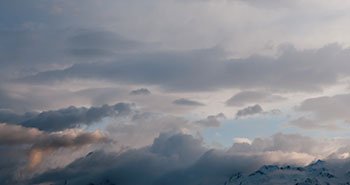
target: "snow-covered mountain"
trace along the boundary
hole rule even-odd
[[[280,185],[342,185],[350,185],[350,173],[345,171],[336,171],[329,169],[327,163],[321,160],[319,160],[305,167],[301,167],[286,165],[287,166],[267,165],[263,166],[259,169],[249,174],[244,174],[239,172],[232,175],[229,179],[224,185]]]

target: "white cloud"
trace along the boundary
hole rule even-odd
[[[245,143],[248,144],[252,144],[252,141],[250,139],[246,138],[234,138],[233,141],[235,143],[241,144]]]

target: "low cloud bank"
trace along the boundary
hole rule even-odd
[[[76,160],[64,168],[59,168],[50,170],[31,179],[31,183],[44,183],[61,184],[66,182],[69,184],[103,184],[103,183],[132,185],[133,184],[156,185],[167,184],[173,185],[182,184],[186,185],[199,184],[209,185],[210,184],[223,184],[234,174],[238,172],[246,173],[250,173],[256,170],[264,164],[275,164],[306,165],[320,158],[326,159],[332,168],[341,163],[342,167],[349,169],[347,164],[349,160],[336,157],[335,156],[345,151],[341,147],[346,144],[345,140],[333,141],[329,140],[321,141],[296,134],[277,134],[269,138],[258,138],[249,143],[235,143],[229,150],[216,150],[205,147],[203,141],[190,135],[181,134],[162,134],[154,140],[153,144],[143,148],[127,150],[121,153],[107,152],[101,150],[90,153],[86,156]],[[319,150],[323,142],[324,145],[323,150]],[[298,143],[304,143],[302,146]]]

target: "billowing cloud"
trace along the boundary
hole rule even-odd
[[[248,116],[259,114],[263,113],[263,110],[261,106],[257,104],[253,106],[249,106],[240,110],[237,111],[236,116],[238,118]]]
[[[182,98],[181,99],[177,99],[173,101],[173,104],[183,106],[203,106],[206,105],[200,102],[188,99]]]
[[[196,124],[197,122],[200,126],[209,127],[219,127],[222,121],[226,119],[226,116],[222,113],[220,113],[216,115],[211,115],[207,116],[207,118],[200,120],[196,121]]]
[[[141,183],[144,184],[192,184],[203,183],[205,184],[224,181],[230,174],[239,170],[251,170],[263,163],[261,158],[256,158],[232,156],[219,151],[211,151],[201,146],[201,141],[188,135],[180,135],[168,136],[160,135],[150,147],[137,150],[128,151],[120,155],[114,154],[107,154],[103,152],[96,152],[77,160],[65,168],[53,170],[47,172],[33,179],[35,183],[49,182],[57,184],[65,181],[61,179],[67,179],[68,183],[78,184],[97,183],[108,181],[112,183],[135,184]],[[139,174],[137,178],[133,178],[130,174]],[[82,174],[88,174],[89,178],[83,178]],[[214,170],[221,173],[209,173]],[[89,164],[95,164],[93,169]],[[190,174],[195,175],[192,179]]]
[[[278,134],[265,138],[253,138],[282,129],[288,133],[300,131],[317,135],[321,134],[300,129],[323,129],[325,137],[340,136],[335,130],[345,130],[350,119],[347,112],[350,101],[350,94],[333,95],[346,87],[350,74],[350,26],[348,26],[350,2],[339,0],[265,0],[163,0],[135,1],[113,0],[78,0],[24,1],[0,1],[0,184],[9,185],[38,184],[104,184],[184,185],[203,184],[225,184],[236,171],[248,172],[257,169],[263,164],[305,165],[319,157],[328,161],[345,160],[338,163],[348,163],[350,147],[348,138],[313,138],[297,134]],[[272,118],[272,114],[280,113],[280,109],[286,111],[290,124],[300,128],[280,127],[279,119]],[[209,148],[220,140],[226,143],[233,140],[234,144],[229,150]],[[248,124],[220,124],[224,122],[242,123],[242,119],[231,120],[232,117],[240,118],[263,114],[250,120]],[[260,119],[271,120],[273,124],[259,124]],[[279,109],[264,110],[273,106]],[[301,101],[294,112],[292,108]],[[113,102],[135,102],[115,104]]]
[[[205,148],[201,146],[201,141],[193,138],[192,136],[186,135],[174,135],[162,134],[156,139],[154,141],[153,145],[136,150],[131,150],[121,154],[99,152],[93,153],[83,158],[77,160],[65,168],[50,171],[32,180],[35,182],[49,182],[60,183],[65,181],[61,179],[67,179],[68,183],[76,184],[99,183],[108,180],[115,183],[132,184],[138,183],[147,184],[152,184],[162,175],[166,174],[171,171],[176,169],[180,169],[187,166],[198,159],[206,150]],[[127,174],[138,174],[138,178],[133,178]],[[81,174],[88,173],[89,178],[83,178]],[[106,172],[106,178],[102,177]],[[94,171],[91,164],[94,164]],[[71,178],[66,177],[71,176]]]
[[[33,169],[39,165],[43,159],[45,155],[59,149],[66,148],[79,148],[86,145],[94,144],[98,143],[109,142],[110,140],[105,136],[101,133],[97,131],[93,132],[70,131],[58,132],[54,133],[46,132],[41,131],[35,128],[28,128],[17,125],[13,125],[2,123],[0,125],[0,146],[5,147],[17,147],[20,149],[21,147],[28,148],[29,152],[28,157],[28,168]]]
[[[5,123],[1,123],[0,126],[0,144],[3,145],[16,145],[27,144],[31,144],[33,143],[43,135],[43,132],[42,132],[35,128],[26,128],[21,126],[4,124]]]
[[[194,134],[200,130],[199,126],[181,117],[165,114],[156,113],[148,112],[140,112],[133,115],[130,119],[126,119],[123,121],[111,121],[106,130],[112,138],[118,142],[117,144],[122,147],[135,148],[143,147],[148,145],[153,142],[156,137],[158,137],[159,133],[165,132],[170,133],[183,133]]]
[[[251,116],[262,114],[260,115],[270,115],[270,116],[274,115],[278,115],[282,113],[282,111],[278,109],[273,109],[265,111],[259,104],[257,104],[255,105],[246,107],[237,111],[236,116],[237,120],[239,118]]]
[[[264,103],[281,101],[287,99],[281,96],[272,94],[267,92],[257,91],[243,91],[236,94],[226,101],[226,105],[231,106],[243,106],[247,104],[256,103]]]
[[[75,128],[81,125],[90,125],[97,122],[106,117],[121,116],[130,114],[132,111],[132,105],[125,103],[120,103],[110,106],[106,105],[99,107],[93,107],[87,108],[83,107],[79,108],[73,106],[63,109],[56,110],[52,111],[46,111],[39,113],[35,113],[29,112],[22,115],[14,114],[16,113],[6,110],[0,111],[0,121],[3,122],[18,124],[28,127],[33,127],[37,128],[41,130],[53,131],[62,130],[69,128]]]
[[[32,145],[29,156],[29,166],[30,170],[40,164],[45,154],[49,153],[61,148],[79,148],[84,146],[98,143],[109,142],[110,140],[105,136],[101,133],[97,131],[90,133],[62,132],[64,133],[52,133],[43,136],[42,140],[39,140]]]
[[[187,185],[194,184],[217,184],[224,183],[234,174],[238,172],[246,174],[258,169],[262,165],[268,163],[279,164],[294,164],[305,165],[319,157],[326,158],[327,155],[342,147],[342,141],[326,140],[319,141],[312,138],[294,134],[277,134],[269,138],[258,138],[249,143],[244,142],[236,143],[228,151],[218,150],[211,150],[205,147],[200,139],[196,139],[189,135],[183,134],[177,134],[173,135],[165,134],[161,134],[150,146],[139,149],[126,151],[120,154],[114,153],[108,153],[101,151],[94,152],[73,162],[66,167],[50,170],[32,179],[32,183],[40,183],[49,182],[55,184],[66,183],[79,184],[98,183],[147,184],[183,184]],[[305,145],[298,145],[300,141]],[[136,174],[139,178],[134,178]],[[325,146],[321,149],[318,147]],[[284,159],[282,163],[280,159]]]

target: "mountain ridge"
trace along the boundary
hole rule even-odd
[[[265,165],[261,167],[255,171],[251,173],[246,173],[238,172],[233,174],[223,185],[253,185],[257,184],[266,185],[283,185],[323,185],[350,185],[350,177],[348,172],[337,171],[329,168],[327,162],[322,160],[318,160],[308,165],[303,167],[299,166],[287,165],[279,166],[281,165]]]

